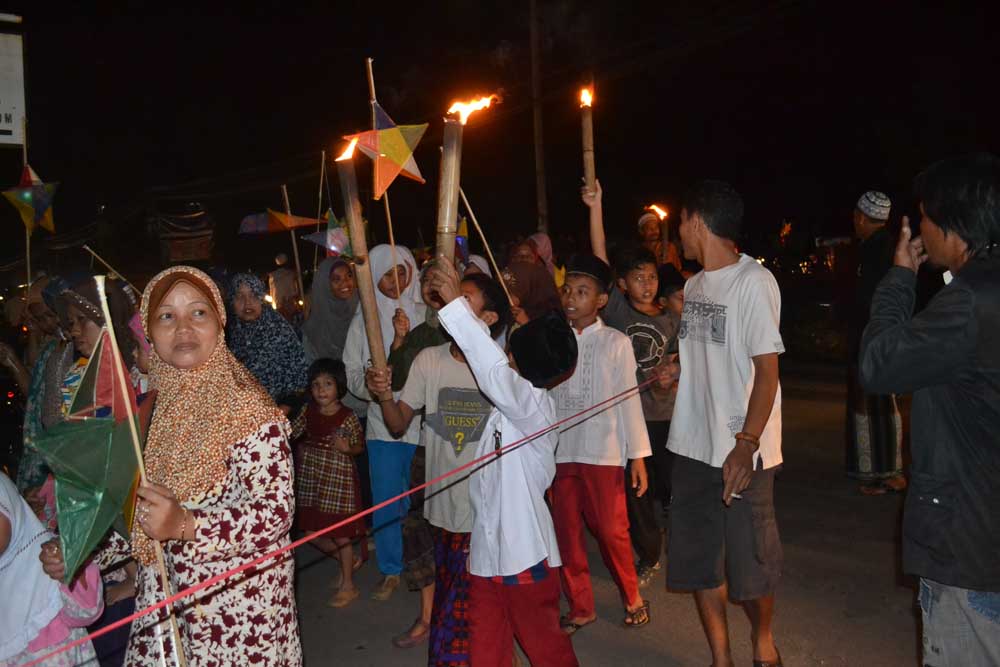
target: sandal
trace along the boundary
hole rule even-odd
[[[595,622],[597,617],[595,616],[587,621],[580,623],[571,621],[568,616],[560,616],[560,628],[566,635],[571,636],[582,628]]]
[[[427,640],[429,637],[430,625],[424,623],[421,619],[417,619],[411,627],[404,633],[393,638],[392,642],[395,647],[405,649],[412,648]],[[419,625],[425,626],[423,631],[414,636],[412,633],[413,628]]]
[[[336,594],[328,601],[328,606],[335,608],[342,608],[347,606],[361,595],[357,587],[347,590],[338,590]]]
[[[650,622],[650,605],[648,601],[643,600],[643,604],[635,610],[631,611],[626,610],[626,615],[623,623],[626,628],[635,628],[643,626]]]
[[[776,647],[777,659],[774,661],[763,661],[753,660],[753,667],[783,667],[782,659],[779,652]]]

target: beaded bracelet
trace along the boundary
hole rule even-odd
[[[182,520],[180,534],[180,540],[183,541],[185,540],[185,535],[187,519],[188,514],[186,508],[182,508]]]

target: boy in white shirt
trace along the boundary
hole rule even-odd
[[[568,635],[597,620],[585,544],[584,521],[598,543],[602,557],[618,588],[626,611],[625,627],[640,627],[650,621],[649,606],[640,596],[629,533],[623,467],[630,462],[630,482],[640,498],[647,490],[647,477],[644,460],[651,452],[638,391],[619,399],[600,411],[589,412],[562,427],[556,456],[557,470],[552,487],[553,511],[563,565],[561,573],[563,591],[571,608],[560,624]],[[606,305],[612,280],[611,267],[594,255],[576,255],[569,261],[561,296],[564,313],[575,334],[579,351],[577,367],[570,379],[552,390],[559,420],[565,419],[636,386],[636,362],[631,341],[625,334],[604,325],[597,312]]]
[[[555,474],[554,450],[558,439],[554,429],[501,453],[501,449],[551,427],[556,421],[554,405],[547,389],[566,378],[575,367],[577,352],[576,340],[564,320],[555,313],[533,320],[513,333],[510,339],[511,363],[462,296],[458,275],[449,264],[434,269],[432,283],[446,305],[439,313],[440,322],[461,349],[482,391],[495,406],[487,419],[486,430],[477,447],[476,458],[495,451],[498,457],[477,467],[470,480],[470,498],[474,514],[469,560],[470,585],[470,662],[477,667],[508,667],[512,664],[515,635],[533,665],[572,667],[578,665],[569,637],[559,629],[559,586],[553,569],[561,564],[555,531],[544,496]]]
[[[681,375],[667,447],[676,454],[673,470],[667,581],[670,589],[693,591],[715,667],[732,666],[726,617],[727,598],[743,606],[751,625],[755,667],[781,667],[771,628],[775,588],[781,575],[782,552],[774,511],[773,492],[774,474],[781,461],[781,399],[777,356],[785,350],[779,333],[780,291],[770,271],[735,249],[744,211],[741,197],[727,182],[701,181],[686,195],[681,213],[680,235],[686,259],[695,259],[704,269],[686,282],[679,340]]]

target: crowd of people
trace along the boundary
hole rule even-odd
[[[402,583],[415,594],[413,624],[385,638],[403,650],[426,646],[429,666],[516,665],[515,641],[535,666],[576,666],[572,637],[597,619],[585,538],[591,533],[620,596],[623,633],[648,625],[656,612],[641,593],[664,568],[669,589],[692,593],[715,667],[732,666],[726,605],[739,603],[750,621],[754,667],[782,665],[772,623],[783,558],[774,505],[774,484],[782,463],[780,290],[772,272],[738,249],[744,215],[740,193],[723,181],[700,181],[683,198],[678,236],[666,239],[656,215],[639,218],[636,238],[611,250],[606,240],[600,183],[582,193],[592,251],[558,259],[546,234],[516,242],[498,276],[485,259],[417,261],[407,248],[376,245],[368,255],[387,367],[374,368],[351,259],[330,256],[316,269],[302,319],[295,308],[294,273],[266,283],[253,274],[236,274],[221,284],[197,268],[176,265],[154,276],[140,295],[120,280],[106,282],[108,322],[93,275],[39,278],[32,284],[23,309],[33,342],[24,356],[0,349],[26,397],[23,455],[13,478],[0,473],[0,595],[12,605],[0,614],[0,666],[24,664],[149,605],[288,544],[295,530],[307,535],[341,524],[310,543],[340,564],[328,605],[343,609],[361,597],[354,573],[372,559],[381,576],[370,598],[388,602]],[[920,239],[904,219],[898,241],[884,229],[892,203],[879,191],[862,194],[853,221],[863,246],[850,363],[848,471],[869,495],[908,490],[903,530],[904,567],[919,578],[926,665],[1000,664],[997,490],[1000,456],[991,436],[1000,424],[1000,360],[994,340],[1000,326],[1000,160],[979,155],[939,162],[919,175]],[[54,477],[35,444],[53,427],[80,416],[70,408],[106,326],[113,330],[137,400],[148,482],[138,486],[135,522],[124,535],[112,528],[79,571],[66,576]],[[176,605],[176,634],[168,616],[150,615],[75,648],[44,664],[120,666],[168,663],[182,650],[191,665],[301,665],[292,556],[287,552]],[[923,310],[913,314],[917,268],[928,259],[952,280]],[[910,474],[903,476],[902,427],[896,395],[913,394]],[[438,478],[483,456],[489,461],[442,480]],[[438,480],[419,493],[397,498],[427,480]],[[381,504],[369,519],[357,514]]]

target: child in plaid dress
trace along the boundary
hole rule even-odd
[[[341,361],[324,358],[313,362],[308,371],[311,400],[295,421],[292,428],[294,438],[302,436],[296,470],[297,526],[308,534],[348,518],[361,510],[360,484],[353,458],[361,453],[364,447],[363,431],[359,421],[352,411],[340,402],[347,390],[345,367]],[[356,520],[315,540],[314,544],[328,554],[339,558],[342,576],[341,585],[328,604],[333,607],[344,607],[358,597],[359,593],[353,582],[353,572],[360,563],[354,556],[353,542],[365,536],[364,520]]]

